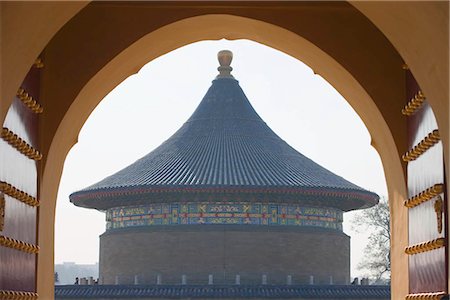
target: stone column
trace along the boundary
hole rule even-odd
[[[162,283],[162,278],[161,274],[158,274],[156,278],[156,283],[157,285],[161,285]]]
[[[214,275],[210,274],[208,276],[208,285],[213,285],[213,276]]]

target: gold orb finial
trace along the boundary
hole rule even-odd
[[[231,76],[231,71],[234,69],[230,66],[233,58],[233,53],[229,50],[222,50],[217,53],[220,66],[218,68],[219,74],[216,78],[224,78],[228,77],[229,78],[233,78],[232,74]]]

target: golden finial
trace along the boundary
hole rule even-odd
[[[219,74],[216,78],[232,78],[234,77],[230,74],[233,69],[230,65],[233,58],[233,53],[229,50],[222,50],[217,53],[220,66],[218,68]]]

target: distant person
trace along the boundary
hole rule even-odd
[[[73,284],[78,285],[79,285],[79,279],[77,276],[75,279],[75,283]]]

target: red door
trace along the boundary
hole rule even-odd
[[[39,95],[40,75],[42,63],[37,62],[30,70],[22,84],[8,112],[1,130],[0,149],[0,299],[36,299],[36,266],[38,249],[37,242],[37,221],[39,201],[38,196],[38,166],[42,157],[39,151],[38,134],[38,119],[43,110],[39,103]]]
[[[408,127],[408,148],[402,158],[406,164],[408,185],[408,199],[405,204],[409,212],[409,246],[404,250],[409,259],[409,274],[410,282],[408,299],[440,299],[447,294],[447,229],[445,225],[447,218],[447,198],[445,184],[444,163],[442,143],[440,139],[438,126],[433,112],[424,95],[410,72],[407,71],[406,81],[408,102],[402,112],[407,119]]]

